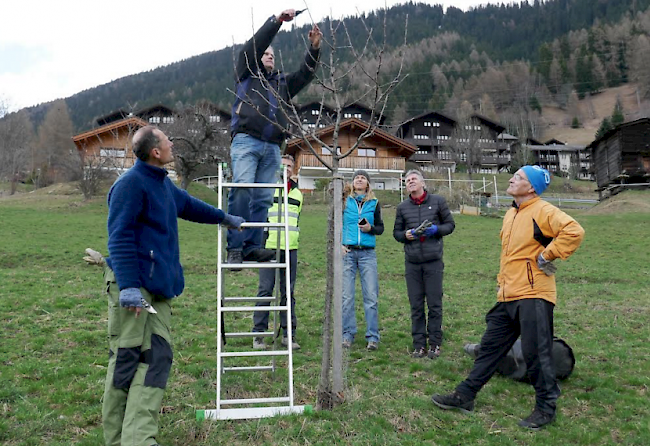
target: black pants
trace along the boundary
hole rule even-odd
[[[466,380],[459,384],[456,389],[459,393],[474,398],[495,372],[499,362],[509,351],[519,336],[521,336],[521,346],[529,378],[536,391],[536,407],[544,413],[553,414],[556,409],[556,401],[560,394],[560,390],[557,384],[552,352],[553,346],[553,304],[542,299],[524,299],[507,303],[499,302],[486,315],[487,328],[482,338],[480,349],[472,370]]]
[[[273,296],[273,292],[275,285],[277,268],[259,268],[259,278],[258,297]],[[289,250],[290,277],[291,309],[292,336],[295,336],[297,321],[295,310],[294,286],[297,274],[297,250]],[[268,329],[269,311],[255,311],[253,317],[254,325],[253,332],[263,332]],[[280,282],[281,300],[280,305],[286,305],[286,275],[284,269],[280,269]],[[280,311],[280,324],[286,336],[287,334],[287,311]],[[270,306],[270,302],[256,302],[257,307]],[[281,262],[284,262],[285,255],[284,251],[281,251]]]
[[[411,311],[413,346],[416,350],[427,345],[427,335],[430,346],[440,346],[442,342],[442,289],[444,265],[441,259],[420,264],[405,262],[405,276]],[[428,323],[425,314],[425,298],[428,309]]]

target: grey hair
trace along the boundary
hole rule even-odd
[[[423,175],[420,170],[414,169],[412,169],[408,171],[404,177],[405,179],[409,176],[413,174],[417,176],[424,184],[424,189],[427,189],[426,182]]]

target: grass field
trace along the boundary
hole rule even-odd
[[[449,391],[469,372],[472,362],[461,350],[466,342],[477,342],[484,329],[484,315],[495,302],[495,278],[498,268],[500,219],[456,216],[456,232],[445,239],[445,304],[443,354],[437,361],[410,359],[410,320],[403,273],[403,248],[391,238],[394,210],[388,207],[384,213],[387,232],[378,239],[381,344],[378,352],[366,353],[362,334],[346,357],[346,402],[332,411],[252,421],[196,422],[195,409],[214,409],[216,329],[215,301],[216,227],[180,222],[182,259],[186,272],[187,290],[174,302],[174,364],[160,420],[162,445],[382,445],[386,444],[483,445],[650,445],[650,406],[647,399],[650,382],[650,330],[649,213],[627,213],[625,208],[603,214],[586,211],[574,214],[587,231],[585,243],[568,262],[559,262],[556,332],[572,346],[578,361],[573,375],[563,383],[557,421],[543,432],[531,433],[517,428],[517,420],[528,415],[534,404],[534,392],[531,386],[495,376],[478,396],[475,413],[469,416],[437,410],[430,401],[431,393]],[[24,199],[0,199],[0,443],[4,445],[102,445],[101,400],[107,361],[106,323],[107,315],[100,268],[85,265],[81,258],[86,246],[106,251],[106,208],[103,198],[85,203],[76,195],[35,195]],[[325,260],[325,206],[309,205],[303,211],[297,287],[298,340],[304,348],[294,355],[296,404],[315,404],[319,372]],[[275,381],[270,374],[225,375],[223,382],[229,396],[276,395],[285,392],[283,373],[277,373]],[[254,295],[257,276],[250,270],[229,277],[225,287],[234,294]],[[228,319],[228,331],[250,330],[252,322],[250,316]],[[365,330],[359,299],[356,311],[360,335]],[[230,341],[229,349],[245,349],[249,340]],[[214,199],[212,192],[198,191],[201,196]]]

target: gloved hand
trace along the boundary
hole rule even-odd
[[[433,224],[427,228],[424,232],[423,235],[427,237],[431,237],[435,236],[438,232],[438,228],[437,225]]]
[[[142,303],[143,297],[139,288],[126,288],[122,290],[121,289],[119,297],[120,306],[126,308],[133,307],[142,308]]]
[[[245,219],[241,217],[234,215],[229,214],[225,214],[225,216],[221,224],[226,226],[230,229],[240,229],[241,224],[245,222]]]
[[[544,272],[547,276],[551,276],[555,274],[557,270],[557,266],[552,263],[552,261],[548,261],[542,256],[541,252],[537,260],[537,264],[539,269]]]
[[[90,248],[86,248],[84,253],[88,254],[82,258],[90,265],[100,265],[100,266],[105,264],[105,260],[101,253],[98,252]]]

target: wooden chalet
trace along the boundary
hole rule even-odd
[[[423,170],[432,171],[449,168],[455,171],[456,167],[456,161],[451,145],[454,132],[458,123],[454,118],[435,111],[430,111],[417,116],[407,121],[397,128],[397,136],[418,147],[418,151],[409,159],[419,164]],[[505,127],[481,115],[476,114],[471,117],[471,129],[479,134],[482,153],[481,164],[481,171],[485,173],[495,173],[505,170],[510,162],[510,148],[513,140],[506,140],[504,134]],[[463,161],[462,155],[459,161]]]
[[[650,118],[643,118],[635,121],[624,123],[609,131],[598,139],[589,144],[587,148],[591,151],[592,167],[597,185],[599,191],[618,187],[622,184],[634,184],[647,185],[650,181]]]
[[[405,170],[406,159],[417,151],[417,147],[403,140],[380,129],[375,129],[373,133],[364,139],[353,153],[340,161],[340,172],[350,179],[356,169],[365,169],[371,175],[371,184],[374,189],[399,190],[402,175]],[[304,140],[300,138],[295,138],[288,142],[286,152],[295,156],[300,188],[307,191],[315,189],[315,183],[318,179],[332,177],[330,172],[309,149]],[[341,121],[338,138],[338,153],[344,153],[352,147],[359,135],[368,129],[370,125],[365,121],[355,118],[351,118]],[[334,125],[330,125],[315,132],[318,138],[331,147],[333,139]],[[322,159],[328,163],[332,163],[332,155],[327,147],[323,147],[313,138],[309,138],[312,145]]]
[[[132,150],[132,138],[134,133],[139,129],[147,125],[147,122],[135,116],[131,116],[118,120],[113,120],[106,124],[98,128],[76,135],[72,138],[82,158],[93,157],[106,169],[120,172],[132,167],[135,162],[135,156]]]
[[[341,111],[342,115],[341,120],[353,118],[365,121],[366,122],[371,122],[372,109],[359,101],[355,102],[349,103],[343,106]],[[373,121],[379,125],[383,125],[385,120],[385,116],[379,116],[377,111],[374,116]]]
[[[304,129],[310,129],[323,128],[333,124],[335,122],[336,114],[334,108],[326,104],[322,104],[319,102],[314,101],[309,103],[303,104],[296,107]]]

